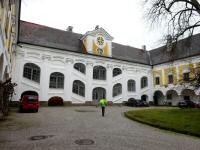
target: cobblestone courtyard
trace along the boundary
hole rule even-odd
[[[200,139],[189,136],[161,130],[134,122],[124,117],[122,112],[135,108],[121,107],[108,107],[105,118],[101,117],[101,112],[100,108],[92,107],[42,107],[38,113],[18,113],[18,109],[13,109],[10,115],[6,121],[0,121],[0,150],[46,150],[44,149],[53,150],[77,150],[81,149],[90,150],[137,150],[200,150]],[[77,141],[81,139],[90,139],[94,141],[85,141],[87,145],[79,145]]]

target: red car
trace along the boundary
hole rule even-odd
[[[20,101],[20,112],[31,110],[35,111],[33,112],[38,112],[39,106],[40,106],[39,104],[38,95],[34,94],[32,94],[29,92],[30,93],[26,93],[22,94]]]

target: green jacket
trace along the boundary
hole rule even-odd
[[[100,106],[102,107],[106,107],[107,105],[107,100],[105,99],[101,99],[100,102]]]

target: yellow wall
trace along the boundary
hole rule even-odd
[[[10,10],[7,6],[8,2],[7,0],[2,0],[3,4],[3,8],[1,8],[1,17],[0,15],[1,19],[1,26],[3,31],[3,35],[5,35],[5,37],[3,36],[5,44],[5,48],[10,55],[10,56],[12,55],[12,51],[11,50],[13,41],[12,41],[11,37],[11,33],[15,33],[16,32],[15,25],[16,24],[12,24],[12,16],[15,16],[16,18],[15,11],[15,4],[14,0],[10,0],[12,1],[11,3]],[[7,31],[5,30],[7,27]],[[10,62],[12,61],[10,60],[9,60]]]
[[[173,84],[175,85],[182,82],[183,80],[183,74],[185,69],[190,69],[188,70],[192,73],[190,73],[190,78],[193,78],[194,76],[194,72],[195,72],[194,68],[194,64],[185,64],[178,66],[179,75],[178,73],[177,75],[177,68],[175,67],[169,67],[161,70],[160,68],[160,70],[156,70],[156,68],[153,72],[153,82],[155,87],[155,79],[158,75],[160,78],[160,86],[165,86],[163,85],[167,86],[169,84],[169,80],[168,75],[171,74],[173,75]],[[198,71],[200,74],[200,62],[198,63],[196,63],[196,66],[198,67]],[[164,71],[164,76],[162,75],[162,71]],[[178,79],[179,76],[179,81]]]
[[[172,74],[173,76],[173,84],[176,85],[177,83],[177,74],[176,67],[171,67],[164,69],[164,77],[165,85],[168,85],[169,83],[169,77],[168,79],[169,74]]]
[[[194,76],[194,64],[186,64],[184,65],[180,65],[179,68],[179,81],[182,82],[183,80],[183,75],[184,71],[183,73],[184,69],[190,69],[188,70],[192,73],[190,73],[190,78],[193,78]]]
[[[103,49],[103,54],[101,55],[105,56],[109,56],[109,47],[107,42],[105,46]],[[93,49],[93,54],[99,55],[98,54],[97,50],[98,48],[98,47],[95,42],[94,40],[93,42],[93,46],[92,51]]]
[[[156,77],[160,77],[160,86],[163,86],[163,79],[162,70],[154,70],[153,73],[153,84],[155,87],[156,83],[155,77],[156,79]]]

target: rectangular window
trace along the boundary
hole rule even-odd
[[[168,75],[168,78],[169,84],[173,84],[173,75]]]
[[[160,78],[158,77],[155,78],[156,81],[156,85],[160,85]]]
[[[185,81],[189,81],[190,77],[189,79],[189,71],[188,73],[184,73],[183,76],[183,80]]]

